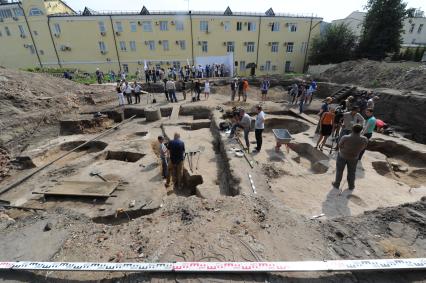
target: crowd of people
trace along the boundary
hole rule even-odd
[[[317,90],[318,88],[317,84],[315,80],[313,80],[309,82],[303,81],[300,83],[295,82],[289,89],[289,94],[291,98],[291,102],[290,100],[291,105],[296,104],[300,105],[299,106],[299,112],[303,114],[305,107],[306,104],[311,104],[313,99],[314,94]]]

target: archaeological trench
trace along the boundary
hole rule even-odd
[[[0,261],[164,262],[187,261],[277,261],[398,258],[426,258],[425,220],[426,210],[426,159],[425,95],[411,96],[383,90],[375,115],[391,123],[398,129],[393,137],[375,133],[364,158],[357,168],[357,189],[352,193],[344,186],[342,194],[331,186],[335,171],[336,152],[330,152],[331,140],[323,152],[316,149],[315,120],[322,99],[338,91],[344,86],[321,82],[318,97],[306,111],[308,115],[301,117],[289,110],[298,108],[288,104],[285,88],[290,82],[273,82],[272,88],[283,86],[264,105],[266,116],[263,149],[257,154],[238,155],[241,145],[221,130],[221,125],[231,119],[231,107],[241,105],[254,117],[254,107],[260,99],[254,81],[248,103],[229,103],[228,87],[221,81],[216,81],[211,98],[207,101],[167,104],[158,85],[157,103],[148,105],[144,95],[141,104],[117,108],[115,100],[86,108],[77,115],[63,115],[56,125],[56,134],[35,141],[10,160],[11,172],[1,183]],[[21,272],[13,271],[0,271],[0,282],[189,282],[383,282],[422,282],[426,277],[425,271],[311,273],[181,274],[82,272]],[[175,132],[179,132],[187,151],[196,153],[185,160],[184,189],[168,193],[161,178],[157,138],[160,134],[171,140]],[[284,146],[276,153],[273,129],[288,129],[293,138],[287,151]],[[15,186],[10,187],[42,167],[40,171]],[[98,112],[103,116],[94,119],[93,114]],[[254,143],[254,132],[249,137]],[[249,174],[256,188],[251,185]]]

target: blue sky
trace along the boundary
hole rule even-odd
[[[362,11],[367,0],[298,0],[294,1],[276,0],[189,0],[189,5],[191,10],[204,11],[224,11],[228,5],[233,11],[250,12],[263,12],[272,7],[276,13],[280,12],[285,13],[300,14],[298,13],[308,14],[312,13],[324,18],[324,20],[329,22],[336,19],[344,18],[353,11],[358,10]],[[83,10],[86,5],[95,10],[113,10],[117,11],[124,10],[136,11],[141,9],[144,4],[150,10],[188,10],[188,1],[184,0],[118,0],[66,0],[65,2],[75,10]],[[408,0],[408,7],[422,8],[426,8],[425,0]]]

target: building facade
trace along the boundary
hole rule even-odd
[[[320,23],[322,19],[317,17],[275,14],[271,8],[264,14],[242,13],[233,13],[229,8],[224,12],[150,12],[145,7],[139,12],[128,12],[118,13],[106,12],[100,13],[87,8],[81,13],[77,13],[60,0],[28,0],[10,3],[3,0],[0,5],[0,65],[13,68],[46,67],[59,67],[77,69],[91,72],[99,68],[105,72],[110,70],[134,72],[145,67],[160,66],[166,68],[172,66],[197,63],[197,58],[214,58],[220,56],[231,56],[235,73],[246,76],[249,72],[247,66],[256,65],[256,74],[280,74],[286,72],[302,72],[307,58],[308,45],[312,38],[320,32]]]
[[[426,46],[426,17],[424,17],[424,13],[421,11],[416,11],[413,16],[405,19],[403,23],[403,33],[401,34],[402,40],[402,47],[407,47]],[[363,25],[366,14],[365,12],[354,11],[347,17],[343,19],[332,21],[332,24],[338,24],[343,23],[347,25],[354,33],[357,37],[361,37]]]

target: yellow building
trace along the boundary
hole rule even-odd
[[[134,72],[149,67],[160,66],[166,68],[171,66],[192,64],[202,62],[221,63],[216,61],[227,57],[230,67],[234,67],[234,74],[248,75],[251,70],[246,67],[256,65],[256,74],[280,74],[286,72],[302,72],[305,64],[308,44],[315,35],[319,34],[321,18],[308,16],[275,14],[271,8],[265,14],[249,13],[233,13],[229,7],[223,12],[151,12],[144,7],[140,12],[102,13],[86,8],[82,14],[77,13],[60,0],[28,0],[10,3],[4,0],[0,0],[0,66],[15,68],[42,67],[60,67],[92,71],[99,68],[105,72],[110,70]]]

